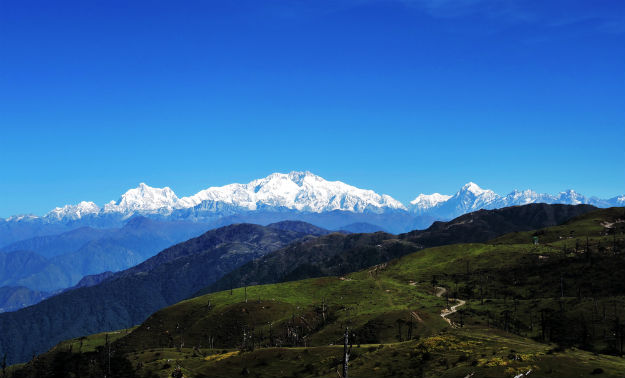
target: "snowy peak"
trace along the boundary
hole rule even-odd
[[[558,193],[557,200],[560,201],[564,201],[567,203],[574,204],[578,204],[587,203],[588,201],[585,196],[582,195],[578,193],[571,189],[568,190],[563,192]]]
[[[549,199],[549,195],[541,194],[529,189],[521,191],[516,189],[504,197],[500,198],[499,200],[504,206],[507,205],[522,205],[539,202],[544,202]]]
[[[481,188],[476,184],[472,182],[469,182],[462,187],[455,195],[443,204],[447,207],[447,211],[451,214],[461,214],[475,210],[475,209],[486,208],[490,207],[493,202],[496,201],[499,196],[492,190],[485,190]]]
[[[473,182],[469,182],[462,187],[455,195],[455,197],[461,197],[472,196],[477,198],[481,198],[490,199],[497,195],[493,190],[483,189],[479,186]]]
[[[554,195],[540,193],[530,190],[514,190],[504,197],[473,182],[466,183],[453,196],[438,193],[418,195],[407,207],[390,196],[355,187],[340,181],[329,181],[308,171],[295,171],[287,173],[273,173],[245,184],[236,183],[215,187],[210,187],[188,197],[179,198],[169,187],[155,188],[141,182],[137,187],[127,191],[116,201],[112,201],[101,207],[92,202],[83,201],[75,205],[67,205],[55,208],[43,217],[31,215],[14,216],[1,221],[8,222],[29,222],[33,221],[58,222],[81,221],[85,224],[109,224],[138,215],[160,218],[197,221],[208,220],[255,211],[269,211],[273,212],[294,211],[309,213],[321,213],[339,210],[357,213],[380,213],[409,210],[413,216],[425,216],[441,220],[454,218],[465,213],[482,209],[491,209],[533,203],[590,204],[598,207],[625,206],[625,194],[608,199],[588,198],[570,189]]]
[[[169,187],[161,188],[151,187],[142,182],[137,188],[131,189],[122,195],[118,201],[112,201],[104,206],[104,212],[116,212],[123,213],[159,211],[167,211],[171,212],[174,208],[179,208],[179,199]]]
[[[245,184],[232,184],[220,187],[212,187],[204,190],[191,197],[182,198],[181,201],[189,205],[197,205],[203,202],[221,202],[248,210],[256,210],[260,208],[282,208],[310,212],[320,212],[338,210],[357,212],[371,211],[378,212],[382,211],[386,208],[395,209],[406,209],[400,202],[387,195],[380,195],[371,190],[360,189],[338,181],[328,181],[309,172],[301,172],[295,171],[287,174],[279,173],[274,173],[264,178],[255,180]]]
[[[48,221],[66,221],[80,219],[90,214],[114,216],[126,219],[136,214],[141,215],[155,214],[167,217],[177,211],[176,216],[184,218],[189,212],[181,214],[186,209],[201,208],[197,211],[212,211],[211,216],[218,216],[224,207],[230,211],[229,215],[233,212],[263,210],[280,211],[285,209],[317,213],[336,210],[348,211],[360,213],[367,212],[381,213],[388,210],[407,210],[403,204],[387,195],[381,195],[371,190],[360,189],[338,181],[328,181],[310,172],[295,171],[288,173],[274,173],[246,184],[235,183],[219,187],[210,187],[188,197],[178,198],[170,187],[156,188],[141,182],[138,187],[128,190],[116,201],[111,201],[100,208],[92,202],[82,202],[77,205],[68,205],[53,210],[44,217]]]
[[[462,187],[458,192],[458,194],[463,193],[470,193],[476,195],[480,195],[487,191],[483,189],[473,182],[469,182],[462,186]]]
[[[40,218],[36,215],[32,214],[21,214],[17,215],[14,215],[9,217],[4,220],[7,222],[20,222],[24,221],[26,222],[36,220]]]
[[[563,204],[589,204],[599,207],[621,206],[625,205],[625,196],[616,197],[606,200],[595,198],[588,198],[570,189],[554,195],[539,193],[529,189],[521,191],[516,189],[503,197],[491,190],[483,189],[473,182],[469,182],[452,196],[445,196],[437,193],[430,195],[420,194],[411,204],[411,211],[416,214],[426,214],[441,219],[451,219],[465,213],[483,209],[492,209],[534,203]]]
[[[410,202],[411,205],[424,208],[429,208],[435,206],[440,203],[446,201],[452,197],[451,195],[443,195],[439,193],[434,193],[430,195],[423,194],[419,194],[415,199]]]
[[[57,207],[44,216],[51,220],[77,220],[82,218],[88,215],[91,215],[99,213],[100,209],[96,204],[92,202],[83,201],[76,205],[66,205],[62,207]]]
[[[303,184],[305,179],[308,179],[308,181],[322,181],[324,180],[320,177],[315,175],[308,171],[304,172],[293,171],[288,174],[288,178],[299,186],[301,187]]]

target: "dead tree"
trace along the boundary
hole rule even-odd
[[[272,326],[272,322],[268,322],[269,324],[269,342],[271,347],[275,346],[274,345],[273,337]]]
[[[247,338],[246,327],[243,327],[243,331],[242,344],[241,350],[245,351],[246,349],[246,340]]]
[[[346,326],[344,336],[344,345],[343,366],[343,378],[348,378],[348,368],[349,358],[351,350],[351,344],[349,344],[349,328],[350,327]]]

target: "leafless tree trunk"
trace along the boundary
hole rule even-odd
[[[344,347],[343,368],[343,378],[348,378],[348,370],[349,356],[351,348],[349,344],[349,328],[350,327],[346,326],[344,336]]]

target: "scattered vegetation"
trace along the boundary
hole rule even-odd
[[[39,366],[64,366],[82,371],[86,358],[71,355],[84,354],[97,361],[109,345],[120,364],[138,377],[328,376],[336,377],[341,371],[344,329],[348,325],[351,333],[350,376],[369,376],[512,377],[530,372],[536,376],[568,377],[591,376],[621,376],[625,370],[623,347],[625,320],[625,209],[617,208],[596,211],[579,217],[561,226],[506,235],[485,244],[459,244],[427,249],[350,274],[233,289],[196,297],[158,311],[131,332],[88,353],[75,351],[75,340],[60,346],[16,370],[16,377],[39,376]],[[460,298],[467,302],[450,316],[451,326],[441,317],[441,310],[457,303],[453,298]],[[435,296],[439,286],[446,289],[444,295]]]

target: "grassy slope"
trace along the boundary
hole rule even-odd
[[[62,340],[87,334],[130,327],[143,321],[154,311],[189,297],[200,288],[212,283],[225,273],[248,261],[274,251],[306,236],[302,233],[248,224],[237,224],[209,231],[198,237],[165,249],[155,256],[132,268],[117,273],[101,284],[67,291],[34,305],[15,312],[0,314],[0,355],[7,354],[8,363],[27,360],[34,354],[43,352]]]
[[[376,267],[341,277],[328,277],[247,288],[247,304],[244,288],[210,294],[184,301],[155,313],[138,328],[114,344],[116,350],[124,351],[134,366],[141,362],[140,372],[165,377],[179,364],[188,376],[234,376],[250,373],[254,376],[335,376],[342,348],[331,344],[340,343],[344,326],[349,324],[361,346],[353,349],[351,376],[464,376],[474,371],[477,376],[511,376],[531,368],[537,376],[586,376],[601,368],[605,376],[616,376],[625,370],[624,358],[596,354],[570,347],[564,351],[550,342],[559,337],[557,326],[565,325],[567,333],[575,335],[581,319],[594,328],[594,337],[585,348],[597,350],[608,349],[613,341],[601,334],[615,321],[625,318],[623,291],[619,285],[623,255],[613,253],[623,246],[619,222],[609,230],[603,226],[625,217],[624,209],[608,209],[581,217],[563,226],[539,231],[541,245],[527,244],[537,232],[517,233],[496,239],[492,244],[464,244],[427,249]],[[456,324],[464,323],[464,328],[451,328],[438,316],[447,299],[433,296],[432,277],[453,294],[467,300],[467,305],[451,317]],[[555,317],[547,325],[547,336],[543,344],[531,339],[542,336],[536,314],[547,309],[550,317],[562,313],[564,317],[561,325]],[[596,289],[579,292],[575,276],[592,279]],[[242,353],[232,349],[242,346],[243,331],[248,337],[247,346],[254,342],[256,351]],[[591,260],[579,246],[582,240],[585,248],[586,234],[590,236]],[[382,349],[367,343],[387,343]],[[610,230],[617,230],[616,245],[613,237]],[[215,349],[206,349],[212,339]],[[322,307],[327,307],[324,323]],[[510,320],[503,324],[505,312]]]
[[[132,327],[134,328],[125,329],[109,332],[104,332],[90,335],[67,340],[60,343],[51,349],[51,351],[59,351],[63,350],[72,351],[90,352],[95,351],[97,347],[105,345],[106,341],[113,342],[127,335],[137,327]]]
[[[597,209],[588,205],[561,205],[532,204],[493,210],[483,210],[461,216],[448,222],[435,222],[429,229],[412,231],[401,235],[392,235],[383,233],[343,235],[339,234],[328,235],[301,243],[294,243],[281,250],[245,264],[229,273],[210,286],[199,291],[196,296],[238,287],[298,280],[317,277],[342,275],[397,258],[425,248],[458,243],[482,243],[510,232],[530,230],[560,224],[573,217]]]
[[[388,376],[414,377],[425,376],[450,377],[464,377],[472,373],[477,377],[509,377],[532,370],[532,376],[575,377],[593,376],[594,369],[602,369],[604,376],[619,376],[625,366],[622,358],[595,354],[575,349],[562,352],[554,351],[554,347],[491,329],[465,328],[451,330],[418,340],[385,344],[354,345],[351,351],[350,376],[355,377]],[[159,377],[167,377],[178,365],[187,377],[234,377],[238,376],[269,377],[287,376],[292,377],[336,377],[341,368],[342,346],[320,346],[316,347],[278,348],[264,348],[242,353],[237,350],[205,350],[158,348],[129,354],[129,359],[135,364],[139,363]]]

